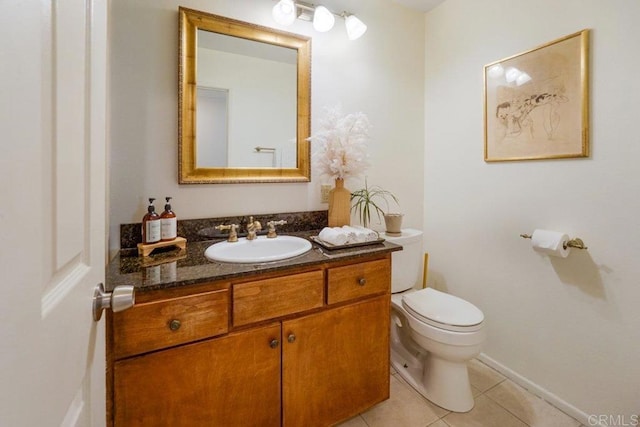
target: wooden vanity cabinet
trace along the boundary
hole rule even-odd
[[[116,427],[153,426],[188,427],[205,426],[280,426],[281,361],[280,346],[269,346],[271,340],[280,338],[280,324],[276,323],[204,341],[115,362],[114,373],[114,423]]]
[[[131,309],[111,316],[108,332],[108,357],[111,401],[109,421],[116,427],[145,426],[256,426],[319,427],[332,425],[352,417],[389,397],[390,254],[381,257],[339,264],[330,264],[296,272],[253,276],[213,291],[200,287],[198,293],[144,301]],[[178,330],[170,330],[174,319],[180,322]]]
[[[115,359],[120,359],[125,357],[148,352],[223,334],[229,331],[229,291],[225,289],[136,304],[135,308],[114,314],[112,347]]]
[[[352,417],[389,397],[389,297],[384,295],[375,298],[283,322],[282,378],[283,384],[283,427],[309,426],[329,426]]]

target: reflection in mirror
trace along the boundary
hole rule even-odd
[[[197,68],[196,167],[296,167],[296,117],[297,53],[295,49],[256,42],[202,30],[198,30]],[[253,126],[243,126],[248,121]],[[256,146],[269,148],[257,150]]]
[[[180,183],[290,182],[310,181],[310,157],[308,144],[310,111],[310,42],[308,38],[180,7],[180,86],[179,101],[180,115],[179,154]]]
[[[196,168],[228,167],[228,111],[229,93],[228,89],[223,89],[198,85],[197,90],[196,131],[196,139],[198,142],[196,149]]]

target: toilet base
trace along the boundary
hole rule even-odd
[[[474,406],[474,401],[469,380],[467,367],[466,363],[453,362],[439,358],[430,353],[423,353],[416,355],[410,354],[403,348],[398,350],[391,348],[391,364],[401,377],[423,396],[433,403],[445,409],[455,412],[469,412]],[[425,388],[425,384],[430,385]]]

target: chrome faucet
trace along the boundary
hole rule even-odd
[[[249,240],[254,240],[257,236],[257,231],[259,231],[263,228],[261,224],[258,220],[254,221],[254,220],[253,216],[251,216],[248,223],[246,227],[247,233],[246,239]]]

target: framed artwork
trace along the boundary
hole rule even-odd
[[[485,136],[484,161],[489,162],[584,157],[589,155],[588,49],[589,41],[589,30],[583,30],[522,53],[489,64],[484,67],[484,126]]]

